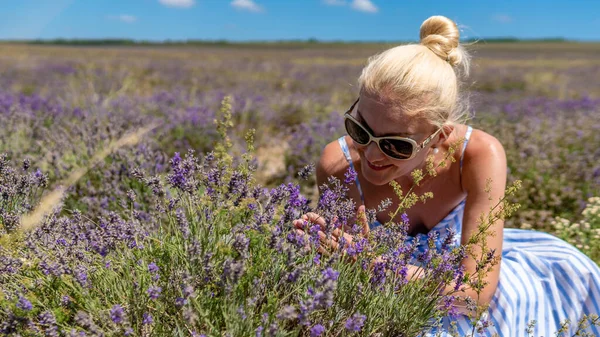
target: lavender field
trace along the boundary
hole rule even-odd
[[[323,146],[343,134],[342,115],[358,95],[356,81],[367,57],[390,46],[384,45],[320,45],[316,44],[143,47],[61,47],[3,44],[0,56],[0,174],[1,209],[0,226],[0,332],[7,335],[158,335],[215,336],[226,330],[230,336],[325,336],[341,329],[347,335],[409,335],[422,321],[404,325],[406,317],[373,314],[380,305],[368,301],[357,311],[355,298],[333,296],[337,289],[358,287],[365,294],[382,290],[368,288],[367,274],[341,282],[348,269],[319,255],[301,255],[302,241],[285,231],[291,220],[306,210],[326,205],[318,196],[314,174],[305,179],[297,173],[318,160]],[[509,183],[520,180],[522,187],[508,200],[521,206],[507,220],[505,226],[545,231],[567,240],[600,264],[600,44],[554,43],[496,43],[471,45],[474,60],[470,84],[472,125],[497,137],[507,149]],[[248,156],[248,130],[253,130],[254,157]],[[304,289],[314,281],[311,292],[323,295],[317,301]],[[279,251],[275,262],[263,257],[270,251]],[[405,330],[395,331],[384,323],[391,320]],[[384,301],[396,301],[392,291],[385,293]],[[434,274],[447,281],[457,275]],[[260,224],[274,225],[263,233]],[[267,278],[257,270],[274,274]]]

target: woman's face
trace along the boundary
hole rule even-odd
[[[383,102],[373,95],[361,94],[359,102],[352,114],[362,124],[370,130],[374,136],[399,136],[411,138],[420,145],[427,138],[437,130],[426,118],[415,116],[410,116],[403,112],[401,106],[388,102]],[[430,149],[431,145],[438,142],[440,136],[436,136],[426,147],[418,152],[416,156],[408,160],[395,160],[382,153],[376,143],[372,142],[365,146],[354,143],[361,158],[361,168],[363,176],[374,185],[384,185],[393,180],[410,175],[413,170],[423,166]]]

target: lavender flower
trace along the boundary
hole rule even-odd
[[[19,298],[16,304],[17,308],[22,309],[20,310],[28,311],[32,310],[33,306],[31,302],[26,298],[22,296],[19,296]]]
[[[185,322],[190,325],[194,325],[198,317],[194,311],[193,310],[193,309],[188,306],[186,307],[185,307],[182,314]]]
[[[345,328],[350,331],[355,332],[359,332],[362,328],[366,319],[366,316],[358,313],[355,313],[352,317],[348,318],[345,324]]]
[[[320,254],[316,254],[314,258],[313,259],[313,263],[316,265],[320,265]]]
[[[323,278],[323,284],[324,284],[330,281],[336,281],[339,276],[339,272],[336,271],[331,268],[327,268],[322,272]]]
[[[447,312],[449,316],[454,317],[458,315],[459,313],[458,309],[455,304],[456,298],[455,296],[445,296],[441,299],[442,303],[439,309],[443,311],[443,312]]]
[[[349,185],[354,184],[357,178],[357,173],[354,169],[353,167],[349,167],[347,171],[345,172],[344,177],[345,175],[345,179],[344,183]]]
[[[186,304],[187,304],[187,300],[186,299],[181,297],[177,297],[175,300],[175,304],[176,308],[180,309],[181,308]]]
[[[158,267],[154,262],[151,262],[148,266],[148,271],[151,273],[157,273],[159,272],[159,268]]]
[[[147,291],[148,295],[150,298],[150,299],[154,300],[158,299],[162,291],[162,288],[157,286],[150,286]]]
[[[236,250],[242,257],[243,259],[247,259],[249,256],[249,250],[248,252],[250,240],[242,233],[238,233],[237,235],[236,233],[235,240],[233,246]]]
[[[153,323],[153,316],[149,313],[144,313],[143,316],[142,324],[145,325],[149,325]]]
[[[325,327],[324,326],[320,324],[317,324],[310,328],[310,336],[312,337],[316,337],[321,336],[321,334],[325,331]]]
[[[124,318],[124,310],[118,303],[111,308],[110,312],[110,316],[112,321],[117,324],[121,324],[123,322]]]
[[[194,293],[194,289],[191,285],[187,284],[183,286],[183,296],[186,298],[190,297]]]
[[[39,323],[43,328],[45,336],[50,337],[58,337],[59,335],[59,331],[57,325],[56,317],[54,315],[51,311],[43,311],[39,316]]]
[[[189,224],[186,216],[183,210],[181,209],[177,209],[176,211],[176,215],[177,223],[179,227],[184,238],[188,238],[191,232],[190,231]]]
[[[61,297],[61,305],[63,306],[67,306],[69,305],[71,301],[70,297],[65,295]]]
[[[240,315],[240,318],[244,320],[248,317],[247,316],[244,308],[243,305],[240,305],[237,310],[238,315]]]
[[[278,319],[285,320],[292,320],[297,318],[298,317],[298,313],[295,307],[293,306],[288,305],[281,309],[280,313],[277,316]]]
[[[313,174],[315,170],[315,166],[314,163],[310,163],[302,168],[298,173],[298,175],[301,179],[306,180],[308,180],[311,174],[312,175]]]

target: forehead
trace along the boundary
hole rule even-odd
[[[398,101],[385,100],[369,95],[361,94],[359,101],[355,108],[356,114],[362,118],[375,134],[377,136],[389,136],[393,135],[410,136],[417,136],[427,133],[431,126],[430,122],[421,114],[411,114],[406,111]]]

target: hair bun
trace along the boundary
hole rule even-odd
[[[459,30],[455,22],[444,16],[432,16],[423,22],[420,29],[420,43],[428,48],[437,55],[448,62],[453,66],[459,64],[462,60],[461,54],[459,50],[459,43],[460,35]]]

